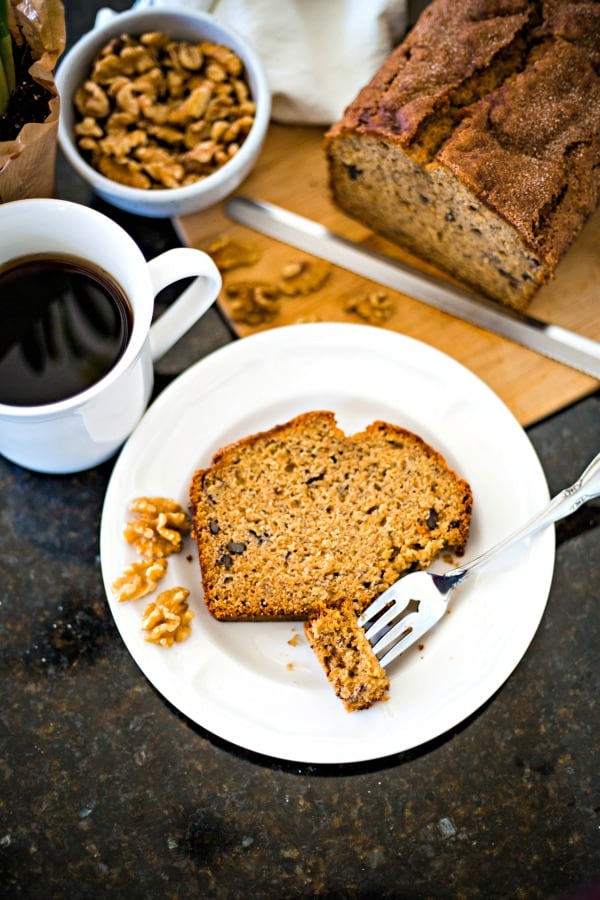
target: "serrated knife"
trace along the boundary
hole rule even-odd
[[[394,290],[404,293],[428,305],[504,337],[600,380],[600,343],[559,326],[546,323],[526,314],[498,304],[466,289],[452,285],[375,251],[358,245],[316,222],[272,204],[237,194],[226,202],[226,212],[232,220]]]

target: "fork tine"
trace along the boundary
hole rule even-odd
[[[405,576],[401,578],[372,602],[358,618],[359,625],[363,627],[365,634],[381,664],[384,668],[434,626],[442,617],[447,609],[451,588],[443,591],[436,580],[438,577],[427,571],[419,571]]]
[[[372,646],[381,664],[384,668],[397,657],[433,628],[443,617],[447,609],[446,600],[441,596],[432,596],[416,601],[411,601],[412,607],[408,613],[381,638],[377,635],[378,640]]]
[[[397,621],[392,621],[388,628],[383,628],[369,640],[377,657],[380,658],[387,648],[405,635],[412,634],[413,630],[414,621],[419,611],[419,600],[411,600],[409,606],[398,612],[403,613]]]
[[[386,629],[382,629],[370,642],[376,655],[381,663],[393,648],[394,652],[393,658],[402,651],[398,646],[408,646],[417,639],[413,636],[418,619],[419,601],[410,601],[415,605],[399,620]]]
[[[410,605],[413,601],[407,603],[390,598],[387,603],[383,607],[381,612],[374,617],[370,615],[363,628],[372,644],[376,635],[382,630],[388,630],[391,625],[395,624],[399,617],[409,611]]]
[[[419,608],[419,601],[411,599],[407,602],[402,601],[390,602],[389,608],[386,608],[382,614],[374,621],[369,624],[369,627],[364,629],[366,636],[372,645],[376,644],[389,633],[391,629],[396,628],[401,622],[405,622],[410,613],[416,612]]]
[[[371,603],[361,614],[358,618],[358,622],[364,629],[366,633],[372,628],[376,621],[389,605],[394,603],[392,593],[392,589],[388,588]]]

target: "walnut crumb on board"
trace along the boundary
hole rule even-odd
[[[226,286],[226,295],[231,300],[230,313],[233,320],[249,325],[257,325],[271,321],[279,314],[280,308],[279,292],[276,285],[265,281],[239,281]]]
[[[385,292],[373,290],[372,291],[361,293],[349,299],[345,305],[345,311],[356,315],[370,324],[375,325],[382,325],[391,318],[395,311],[395,303]]]
[[[288,296],[308,295],[320,289],[328,279],[331,273],[331,267],[325,262],[318,260],[311,261],[305,260],[286,264],[281,271],[278,286],[281,292]]]
[[[258,247],[248,242],[236,240],[225,235],[220,235],[207,247],[206,252],[213,260],[220,272],[224,273],[234,269],[254,265],[260,260],[262,254]]]
[[[225,288],[225,294],[230,302],[229,313],[233,320],[250,326],[256,326],[273,321],[281,313],[281,300],[286,297],[306,296],[317,291],[326,283],[332,268],[324,262],[304,260],[287,263],[273,280],[250,280],[229,282]]]

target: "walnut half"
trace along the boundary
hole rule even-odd
[[[129,509],[137,516],[128,522],[123,531],[124,539],[136,548],[140,555],[146,559],[157,559],[181,551],[183,535],[189,532],[191,525],[188,514],[176,501],[161,497],[139,497],[131,502]]]
[[[167,571],[168,564],[165,558],[157,559],[136,561],[126,568],[123,574],[113,582],[112,587],[119,600],[124,601],[139,599],[153,592],[159,581],[163,578]]]
[[[166,647],[170,647],[175,643],[182,642],[190,636],[193,613],[188,606],[187,599],[190,591],[182,587],[176,587],[160,593],[156,600],[147,606],[142,619],[142,628],[146,633],[145,640]]]
[[[318,290],[325,284],[331,273],[331,268],[328,263],[320,260],[305,261],[289,263],[282,269],[281,276],[278,286],[280,291],[287,296],[308,295]]]
[[[237,281],[229,284],[226,288],[227,297],[231,300],[230,312],[233,319],[251,326],[271,321],[277,316],[280,310],[279,290],[276,284],[263,281]]]
[[[254,265],[261,258],[261,251],[255,246],[247,242],[235,240],[224,235],[220,235],[207,247],[206,251],[211,257],[221,272],[226,272],[236,268]]]
[[[375,290],[363,293],[352,298],[346,303],[345,308],[346,312],[353,313],[370,324],[375,325],[382,325],[392,317],[395,311],[395,303],[385,292]]]

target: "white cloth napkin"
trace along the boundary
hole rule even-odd
[[[134,7],[164,6],[179,7],[206,12],[244,37],[260,57],[266,70],[273,96],[272,119],[283,123],[327,125],[341,117],[345,107],[368,81],[404,33],[406,26],[406,0],[136,0]],[[102,9],[98,19],[111,12]]]

